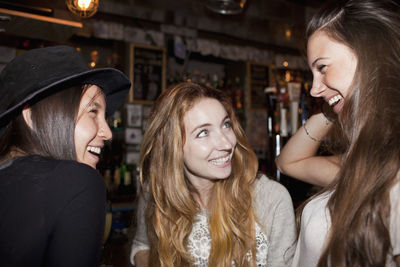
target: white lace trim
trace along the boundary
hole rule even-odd
[[[207,213],[203,212],[195,216],[195,221],[193,225],[192,231],[189,236],[188,245],[188,249],[192,256],[194,260],[194,266],[199,267],[208,267],[208,260],[210,252],[211,240],[209,231],[208,226],[208,219],[206,214]],[[260,226],[255,222],[256,238],[256,263],[258,267],[262,267],[267,266],[267,255],[268,251],[269,243],[265,234],[261,230]],[[249,251],[247,255],[251,258],[251,251]],[[233,262],[231,266],[236,266]]]

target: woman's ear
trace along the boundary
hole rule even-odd
[[[32,129],[33,129],[31,115],[31,111],[30,107],[26,106],[28,107],[26,107],[22,110],[22,114],[25,121],[28,126]]]

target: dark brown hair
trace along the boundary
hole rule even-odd
[[[59,159],[76,160],[74,140],[74,131],[81,98],[87,87],[88,86],[75,86],[61,91],[47,97],[30,106],[31,110],[32,128],[29,127],[21,114],[8,125],[5,132],[0,139],[0,158],[3,159],[14,149],[22,150],[26,154],[34,154]]]
[[[339,117],[343,143],[348,145],[342,158],[342,165],[335,182],[324,191],[331,191],[332,195],[328,203],[332,223],[325,249],[319,261],[319,266],[385,266],[386,260],[392,249],[390,239],[390,192],[400,167],[400,45],[400,12],[399,5],[389,0],[350,0],[338,5],[321,10],[312,18],[307,30],[307,38],[317,31],[322,31],[334,40],[348,46],[357,57],[358,63],[352,86]]]

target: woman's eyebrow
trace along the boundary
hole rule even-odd
[[[316,59],[315,59],[311,65],[312,68],[315,67],[316,63],[320,60],[325,59],[324,57],[320,57]]]
[[[194,128],[190,133],[192,134],[194,132],[198,129],[204,127],[210,126],[212,124],[210,123],[205,123],[200,125],[199,125]],[[222,119],[221,123],[225,122],[227,119],[230,119],[229,115],[227,115]]]
[[[91,101],[93,102],[89,103],[90,108],[91,107],[95,106],[94,107],[98,108],[102,108],[103,106],[99,103],[95,101]]]
[[[204,127],[212,125],[209,123],[205,123],[200,125],[199,125],[194,128],[190,133],[192,134],[194,132],[198,129]]]

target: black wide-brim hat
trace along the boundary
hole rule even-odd
[[[74,86],[87,84],[98,85],[102,90],[106,99],[106,111],[107,115],[112,115],[122,104],[130,88],[131,83],[124,73],[114,68],[102,68],[90,69],[79,53],[75,48],[67,46],[52,46],[43,48],[35,49],[30,50],[15,58],[10,62],[6,66],[0,74],[0,135],[6,125],[13,119],[20,114],[23,108],[59,91]]]

